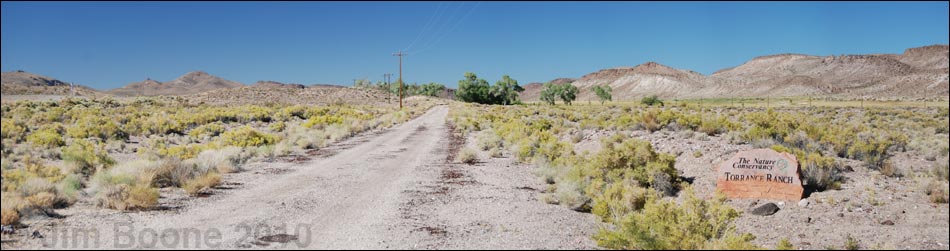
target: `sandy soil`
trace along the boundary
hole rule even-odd
[[[845,172],[841,190],[831,190],[806,194],[807,205],[799,207],[799,201],[789,202],[762,200],[733,200],[729,202],[734,208],[746,212],[735,222],[740,232],[753,234],[758,238],[753,242],[765,248],[773,248],[785,237],[797,248],[812,250],[843,249],[849,234],[856,241],[861,249],[948,249],[950,238],[950,211],[947,204],[932,204],[922,188],[931,180],[922,174],[934,166],[948,161],[945,157],[930,161],[913,152],[897,153],[893,158],[905,175],[901,178],[886,178],[877,171],[870,170],[860,161],[837,159],[842,165],[852,167],[853,172]],[[699,134],[664,131],[652,133],[644,131],[626,132],[634,137],[651,142],[657,151],[677,155],[676,168],[681,172],[681,176],[692,180],[692,184],[698,196],[709,198],[716,192],[716,175],[714,167],[739,152],[753,149],[752,145],[735,145],[720,137],[704,137]],[[611,132],[586,131],[587,138],[578,143],[577,151],[599,152],[601,138],[610,136]],[[758,216],[748,213],[753,203],[760,205],[771,202],[780,206],[781,210],[771,216]],[[698,157],[694,154],[698,151],[703,154]]]
[[[230,249],[420,249],[451,248],[587,249],[596,247],[588,238],[596,226],[594,217],[536,201],[536,190],[541,186],[526,167],[510,165],[510,160],[492,160],[473,166],[451,163],[454,147],[445,147],[460,141],[451,139],[445,121],[448,107],[440,106],[409,122],[387,130],[366,133],[306,156],[285,159],[277,162],[251,164],[248,171],[225,176],[225,185],[215,190],[215,194],[205,198],[190,198],[173,189],[162,190],[161,210],[128,213],[99,209],[84,201],[72,207],[56,211],[62,218],[27,221],[30,226],[4,238],[3,248],[134,249]]]

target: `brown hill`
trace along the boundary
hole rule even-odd
[[[101,97],[107,95],[85,86],[79,85],[71,85],[63,81],[49,77],[22,71],[16,71],[14,72],[6,72],[0,73],[0,92],[4,95],[41,95],[64,96],[74,95],[85,97]]]
[[[709,76],[705,76],[693,71],[677,69],[651,62],[632,67],[607,69],[585,75],[573,83],[580,91],[577,101],[596,100],[589,89],[596,85],[607,85],[612,86],[614,101],[636,100],[644,96],[655,95],[665,98],[717,98],[740,97],[793,97],[797,96],[891,99],[919,99],[948,98],[948,45],[934,45],[908,49],[902,54],[845,55],[841,56],[815,56],[799,54],[782,54],[757,57],[741,65],[721,70]],[[528,101],[537,101],[541,88],[541,84],[529,84],[521,99]]]
[[[154,80],[148,79],[144,81],[132,83],[123,87],[107,91],[110,93],[123,96],[151,96],[166,95],[170,96],[181,95],[186,95],[221,89],[244,87],[244,85],[240,83],[220,78],[201,71],[194,71],[186,74],[174,80],[166,82],[159,82]]]
[[[756,58],[742,65],[716,72],[707,79],[705,88],[696,92],[693,96],[682,95],[688,97],[745,97],[768,96],[807,96],[894,99],[907,98],[912,99],[948,97],[946,68],[947,64],[947,46],[940,45],[909,49],[900,55],[876,54],[870,55],[818,56],[794,54],[775,55]]]

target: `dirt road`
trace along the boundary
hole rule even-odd
[[[158,212],[121,213],[104,210],[78,209],[61,213],[67,218],[40,233],[45,237],[26,243],[25,247],[46,248],[165,249],[223,248],[328,249],[402,249],[469,248],[574,249],[595,248],[589,237],[594,229],[592,216],[535,201],[541,186],[526,168],[491,160],[473,167],[447,162],[452,143],[445,121],[449,109],[441,105],[418,118],[385,131],[358,136],[326,150],[328,156],[298,163],[275,163],[261,169],[227,177],[225,187],[210,198],[185,199],[181,206]],[[176,204],[164,198],[162,204]]]

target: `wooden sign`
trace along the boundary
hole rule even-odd
[[[730,198],[771,199],[790,201],[799,201],[803,195],[803,188],[799,173],[799,164],[795,156],[787,153],[779,153],[770,149],[756,149],[738,153],[733,157],[722,163],[717,168],[717,189]]]

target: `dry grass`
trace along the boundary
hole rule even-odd
[[[3,209],[0,213],[0,225],[6,226],[19,224],[19,221],[20,217],[17,211],[9,209]]]
[[[97,204],[101,207],[124,211],[130,211],[147,210],[153,208],[158,204],[159,194],[157,189],[142,184],[131,186],[127,184],[120,184],[111,186],[105,188],[97,194]]]
[[[187,182],[182,188],[189,194],[193,196],[201,195],[206,193],[208,189],[210,189],[220,185],[221,181],[221,175],[213,172],[211,172],[196,178]]]

